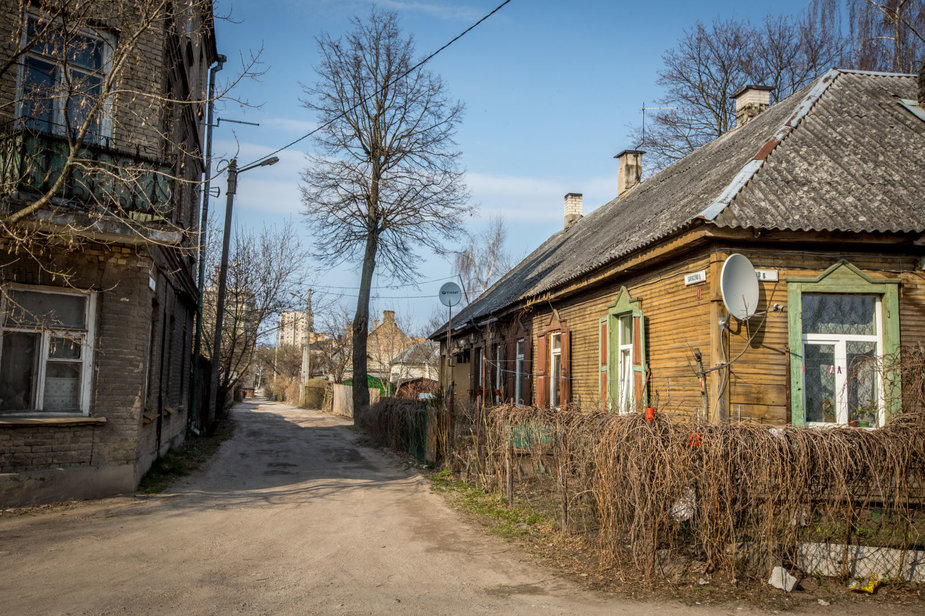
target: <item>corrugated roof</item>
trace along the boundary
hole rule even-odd
[[[637,186],[627,194],[604,205],[564,230],[553,235],[455,318],[455,323],[480,319],[556,287],[669,236],[698,221],[723,227],[777,230],[865,232],[925,232],[925,123],[898,102],[916,96],[916,76],[833,69],[799,92],[778,103],[742,127],[725,134]]]

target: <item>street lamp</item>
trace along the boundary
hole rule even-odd
[[[226,205],[221,258],[218,283],[214,338],[213,344],[212,363],[208,409],[210,421],[210,427],[217,414],[216,410],[219,376],[222,328],[223,322],[229,247],[234,195],[235,195],[238,175],[253,168],[273,165],[279,161],[278,157],[274,156],[258,162],[238,169],[236,157],[230,161],[227,170]]]

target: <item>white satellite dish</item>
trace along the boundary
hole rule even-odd
[[[439,289],[439,299],[442,304],[448,307],[451,307],[459,303],[462,297],[462,292],[460,286],[453,282],[447,282]]]
[[[723,264],[720,283],[722,298],[729,314],[739,320],[746,320],[756,313],[759,299],[759,285],[756,272],[749,259],[737,253],[729,256]]]

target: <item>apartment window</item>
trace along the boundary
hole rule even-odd
[[[514,403],[518,406],[522,405],[523,391],[522,381],[524,372],[524,362],[525,358],[524,351],[525,339],[521,338],[516,341],[515,363],[514,396]]]
[[[890,362],[883,359],[898,354],[899,333],[898,280],[871,278],[846,261],[841,261],[816,278],[792,278],[788,280],[788,301],[791,395],[791,419],[794,424],[828,424],[873,427],[883,425],[887,412],[900,412],[901,403],[899,375],[889,370]]]
[[[0,413],[30,413],[39,412],[77,414],[89,414],[89,389],[92,361],[93,321],[96,294],[44,289],[11,288],[7,290],[4,303],[2,336],[0,336]]]
[[[562,377],[562,365],[561,356],[562,352],[561,337],[561,333],[554,333],[550,335],[550,351],[549,364],[550,370],[549,395],[550,407],[559,407],[561,394],[560,381]]]
[[[25,126],[44,132],[63,134],[67,127],[75,135],[87,119],[93,106],[101,95],[111,44],[99,33],[69,31],[63,27],[56,27],[37,15],[27,15],[23,36],[23,46],[35,43],[23,57],[19,96],[20,104],[20,116]],[[100,110],[94,117],[86,135],[85,141],[98,142],[109,133],[109,123],[104,120],[105,114]]]

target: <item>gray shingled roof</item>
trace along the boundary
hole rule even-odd
[[[436,361],[439,354],[439,348],[435,343],[415,343],[403,352],[392,359],[390,363],[395,364],[415,365],[428,364],[432,364]]]
[[[456,323],[487,317],[516,303],[549,290],[699,222],[724,227],[772,230],[914,233],[925,231],[925,123],[898,102],[916,97],[916,76],[833,69],[799,92],[778,103],[742,127],[725,134],[657,174],[622,197],[608,202],[563,231],[552,236],[453,319]]]

